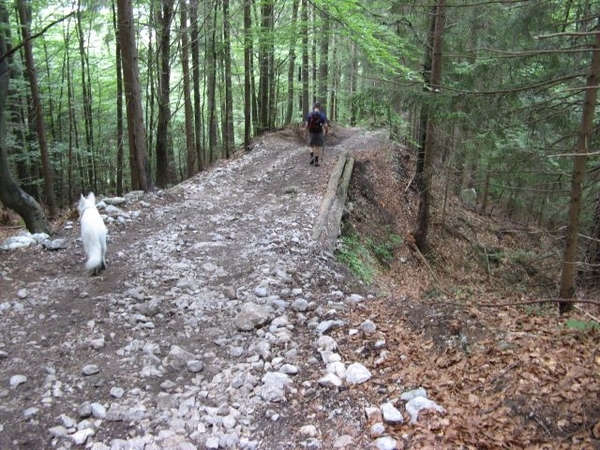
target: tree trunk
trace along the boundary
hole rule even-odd
[[[244,0],[243,6],[244,24],[244,147],[247,152],[250,148],[250,144],[252,132],[251,87],[251,70],[252,48],[252,36],[251,32],[252,20],[252,15],[251,0]]]
[[[64,70],[66,71],[65,80],[67,91],[68,123],[68,166],[69,202],[71,205],[75,200],[75,171],[78,165],[79,157],[74,150],[77,146],[77,125],[76,116],[73,101],[73,85],[71,73],[70,54],[68,43],[69,43],[68,37],[65,40],[66,47],[65,54],[65,65]],[[80,193],[84,193],[84,181],[83,174],[80,173],[79,181],[80,185]]]
[[[119,38],[121,46],[127,117],[130,155],[132,155],[133,163],[131,176],[132,188],[146,191],[150,190],[147,162],[146,136],[143,119],[143,111],[141,99],[141,91],[139,81],[139,73],[137,49],[136,47],[132,5],[130,0],[117,0],[117,5],[119,24]]]
[[[356,56],[356,46],[355,42],[350,44],[351,50],[351,64],[349,77],[350,91],[351,96],[355,95],[357,91],[358,63],[358,59]],[[350,107],[350,126],[356,126],[358,113],[358,106],[356,101],[352,101]]]
[[[340,233],[340,224],[346,202],[347,194],[354,165],[354,159],[350,152],[345,150],[341,153],[330,177],[327,188],[323,195],[323,199],[318,216],[314,222],[312,235],[312,239],[322,244],[327,251],[333,251],[337,239]]]
[[[160,70],[158,96],[158,116],[156,138],[156,185],[165,188],[169,183],[170,163],[168,155],[169,139],[168,133],[171,113],[170,108],[170,35],[173,12],[173,0],[162,0],[162,11],[157,42],[158,48]]]
[[[425,138],[422,155],[419,159],[422,164],[422,172],[419,178],[419,188],[420,196],[419,209],[416,228],[414,234],[415,242],[418,248],[423,252],[428,251],[428,232],[431,198],[432,158],[432,154],[435,148],[434,135],[434,124],[432,114],[426,113]],[[440,89],[442,67],[442,36],[445,24],[445,0],[438,0],[432,20],[435,22],[434,26],[431,64],[431,75],[430,90],[432,96]]]
[[[330,26],[329,15],[323,12],[322,17],[322,21],[323,25],[319,34],[320,38],[319,47],[319,68],[317,92],[318,100],[325,104],[327,103],[327,96],[329,88],[329,67],[328,63],[329,49],[329,30]],[[326,106],[327,105],[322,105],[323,111],[327,111]]]
[[[244,110],[245,114],[244,125],[244,149],[249,150],[252,133],[253,114],[252,103],[252,85],[251,81],[253,64],[252,63],[253,48],[252,27],[252,0],[244,0],[244,67],[245,71],[244,76]]]
[[[140,60],[145,62],[145,69],[146,76],[143,85],[145,89],[144,95],[143,112],[143,121],[145,125],[146,134],[147,164],[147,172],[149,177],[153,172],[152,164],[154,160],[156,123],[155,120],[155,108],[158,102],[156,90],[158,82],[155,77],[159,74],[158,58],[156,54],[154,39],[156,34],[150,31],[151,24],[148,24],[145,55],[145,57]],[[153,22],[161,20],[157,18],[156,8],[160,6],[160,1],[150,1],[148,14]],[[138,69],[138,80],[140,72]]]
[[[206,59],[205,69],[206,75],[206,84],[207,118],[208,122],[207,126],[208,138],[208,161],[210,165],[218,158],[217,145],[217,124],[216,107],[217,103],[216,94],[216,25],[217,21],[216,14],[216,8],[211,10],[212,3],[205,3],[206,9],[205,19],[208,32],[205,49]]]
[[[124,135],[123,118],[123,84],[120,46],[119,33],[117,23],[117,15],[114,0],[112,0],[111,4],[113,16],[113,26],[116,38],[115,45],[116,82],[117,87],[116,110],[117,145],[116,166],[116,190],[117,196],[123,196],[123,170],[124,152],[123,139]]]
[[[311,108],[310,104],[309,68],[309,52],[308,29],[308,0],[302,0],[301,21],[301,25],[302,53],[301,82],[302,80],[302,121],[304,122]]]
[[[53,171],[50,160],[46,136],[41,96],[40,95],[30,36],[29,26],[31,21],[30,16],[30,12],[25,4],[24,0],[17,0],[17,7],[21,24],[22,38],[23,36],[26,69],[31,91],[36,125],[37,137],[40,148],[45,191],[46,203],[50,218],[55,217],[57,210],[54,189],[54,182]]]
[[[6,105],[10,76],[9,58],[5,56],[10,42],[8,13],[3,1],[0,5],[0,57],[0,104],[0,201],[7,207],[13,210],[22,217],[28,230],[32,233],[43,232],[50,232],[49,224],[42,208],[33,198],[19,187],[13,179],[10,171],[6,141]]]
[[[201,100],[200,81],[201,77],[200,72],[199,39],[198,16],[198,0],[190,0],[190,15],[191,33],[192,75],[194,99],[194,120],[195,140],[196,152],[198,164],[198,170],[202,171],[205,166],[205,162],[203,144]]]
[[[560,298],[565,300],[574,298],[575,288],[577,249],[579,226],[579,221],[582,201],[583,183],[585,175],[587,156],[589,149],[589,142],[592,135],[594,114],[597,101],[597,93],[600,74],[600,31],[596,31],[591,63],[587,78],[580,126],[572,176],[569,209],[562,268],[560,290]],[[572,303],[566,302],[559,302],[559,314],[567,312],[573,307]]]
[[[191,93],[190,71],[189,58],[189,46],[190,46],[188,29],[187,8],[187,0],[180,0],[181,30],[181,53],[182,73],[184,90],[183,94],[184,98],[185,122],[186,152],[186,174],[189,179],[195,174],[195,164],[196,158],[193,119],[193,113]]]
[[[35,199],[41,199],[37,181],[39,177],[39,158],[32,157],[33,153],[30,148],[32,139],[29,139],[24,124],[28,122],[26,118],[29,103],[29,98],[23,89],[17,89],[9,86],[8,96],[16,101],[5,111],[6,120],[15,137],[16,145],[12,146],[12,152],[9,149],[9,157],[13,153],[21,153],[20,157],[16,158],[16,180],[25,180],[20,182],[20,187]],[[11,66],[11,77],[18,80],[25,77],[21,70],[21,64]]]
[[[85,164],[87,166],[88,178],[88,182],[94,192],[98,191],[95,153],[93,133],[92,104],[91,83],[89,75],[89,64],[87,60],[86,48],[82,21],[81,0],[79,0],[77,6],[76,26],[78,41],[80,62],[83,109],[83,119],[84,123],[86,151]]]
[[[423,185],[423,180],[425,152],[425,145],[427,138],[427,126],[429,114],[429,107],[425,104],[421,104],[417,130],[417,157],[414,181],[418,192],[422,193],[424,188]],[[430,10],[430,25],[425,55],[423,65],[424,89],[427,93],[431,90],[432,80],[433,48],[434,48],[437,11],[437,7],[433,6]]]
[[[273,7],[272,0],[266,0],[262,2],[261,11],[261,24],[259,42],[259,91],[258,95],[259,107],[259,117],[257,133],[261,134],[269,130],[270,118],[270,80],[272,76],[270,62],[271,49],[273,44],[271,36]]]
[[[600,274],[600,192],[598,192],[596,202],[594,217],[593,223],[594,223],[591,235],[592,239],[591,245],[588,250],[588,259],[591,265],[591,271],[593,277],[598,277]],[[542,218],[540,221],[544,219]]]
[[[223,0],[223,41],[224,56],[223,60],[224,64],[225,90],[224,126],[224,137],[223,142],[225,158],[229,158],[235,146],[235,135],[233,117],[233,99],[232,76],[231,41],[231,29],[229,6],[229,0]]]
[[[338,59],[338,49],[336,37],[334,35],[332,43],[332,51],[330,67],[333,67],[333,73],[329,77],[330,82],[329,91],[329,99],[327,102],[328,106],[327,117],[330,122],[334,122],[337,117],[337,91],[340,79],[340,62]]]
[[[287,100],[286,112],[284,122],[285,125],[289,125],[292,121],[293,117],[295,92],[294,87],[296,64],[296,53],[295,51],[297,39],[297,32],[296,34],[299,0],[293,0],[292,9],[291,29],[292,29],[290,37],[288,63],[288,75],[287,79],[288,83]]]

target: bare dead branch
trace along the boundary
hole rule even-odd
[[[76,10],[67,15],[60,18],[50,23],[37,33],[31,35],[28,39],[9,49],[6,53],[0,56],[0,62],[4,61],[4,59],[8,58],[18,51],[24,46],[26,42],[33,40],[39,37],[49,30],[53,26],[58,24],[70,17],[76,14]]]
[[[501,303],[496,304],[486,303],[469,303],[470,306],[487,307],[491,307],[496,308],[516,306],[528,305],[550,303],[566,303],[571,304],[582,303],[587,304],[600,305],[600,301],[595,300],[579,299],[542,299],[538,300],[526,301],[521,302]]]

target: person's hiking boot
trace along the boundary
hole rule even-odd
[[[310,154],[310,163],[308,164],[313,165],[315,163],[315,159],[314,154],[312,151]]]
[[[314,158],[314,165],[316,166],[320,166],[319,162],[319,158],[318,156]]]

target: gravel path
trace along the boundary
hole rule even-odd
[[[325,164],[317,168],[308,165],[307,150],[295,136],[271,135],[258,141],[251,152],[206,171],[168,191],[150,194],[132,193],[121,199],[106,199],[105,213],[110,236],[107,256],[108,270],[96,278],[84,273],[78,222],[67,223],[53,237],[63,239],[65,250],[47,251],[39,245],[0,254],[0,449],[55,449],[88,448],[95,450],[218,449],[358,448],[365,405],[351,403],[344,395],[345,386],[358,386],[370,376],[363,365],[342,360],[328,331],[346,324],[343,315],[347,307],[365,301],[365,294],[331,255],[323,251],[309,238],[327,180],[342,147],[354,150],[379,144],[383,135],[353,133],[326,150]]]

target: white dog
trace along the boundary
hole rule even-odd
[[[107,268],[105,259],[107,236],[107,229],[102,218],[99,213],[96,205],[94,192],[90,192],[87,197],[81,196],[78,205],[78,210],[80,217],[81,233],[81,237],[87,258],[85,269],[93,275],[97,275],[102,270]]]

